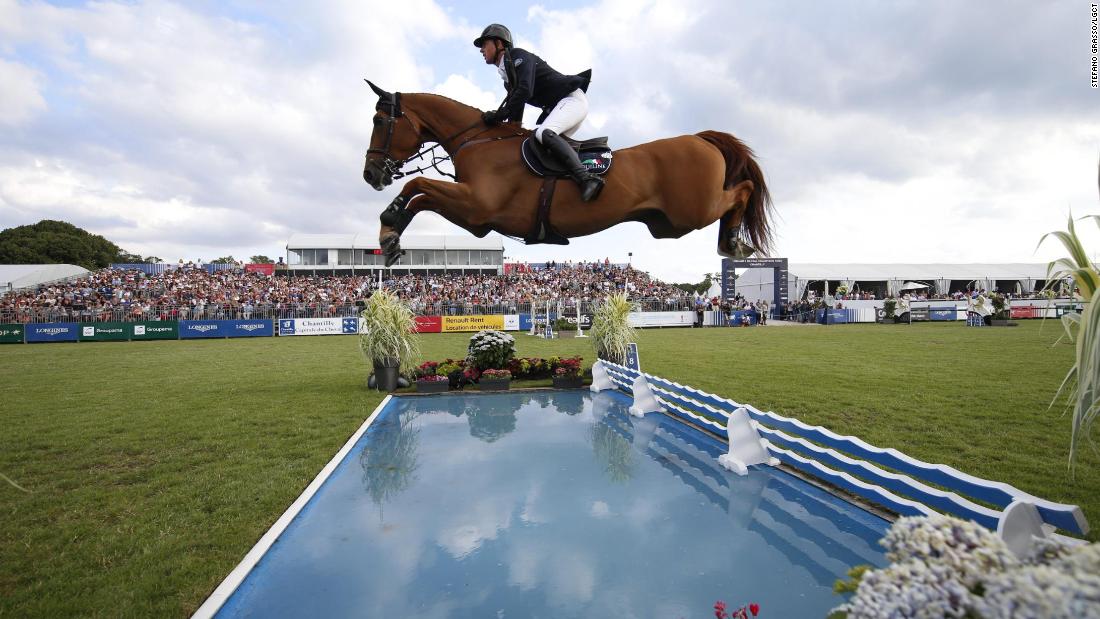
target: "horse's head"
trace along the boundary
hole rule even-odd
[[[373,121],[374,125],[369,148],[367,152],[363,176],[365,181],[374,188],[380,191],[390,184],[406,160],[418,151],[423,142],[420,125],[414,118],[409,116],[402,107],[401,93],[388,93],[367,80],[371,88],[379,97]]]

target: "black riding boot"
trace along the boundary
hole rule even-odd
[[[603,188],[604,182],[602,178],[589,172],[581,163],[577,152],[560,136],[551,130],[543,130],[541,142],[557,160],[567,167],[572,178],[580,186],[582,201],[587,202],[595,199]]]

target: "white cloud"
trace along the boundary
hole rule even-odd
[[[0,99],[0,124],[11,125],[20,125],[47,108],[47,104],[40,91],[41,78],[37,71],[20,63],[11,62],[0,59],[0,91],[3,95]]]

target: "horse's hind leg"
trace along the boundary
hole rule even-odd
[[[758,251],[740,237],[741,220],[744,214],[744,210],[748,205],[748,200],[753,190],[753,185],[751,181],[743,181],[725,193],[733,194],[730,208],[720,218],[720,222],[717,251],[721,256],[737,259],[746,259]]]

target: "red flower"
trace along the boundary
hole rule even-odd
[[[749,603],[749,609],[753,617],[757,617],[759,610],[759,605],[755,603],[751,603],[750,605]]]

